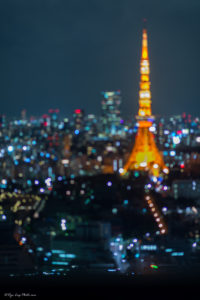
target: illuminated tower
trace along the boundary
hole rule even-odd
[[[154,136],[150,129],[153,123],[154,119],[152,115],[151,108],[151,102],[150,81],[149,76],[150,72],[149,65],[148,48],[147,33],[146,29],[143,29],[142,44],[142,51],[140,65],[140,79],[139,102],[139,109],[137,117],[138,125],[138,130],[136,135],[135,142],[133,149],[130,156],[127,161],[123,169],[122,175],[126,174],[130,171],[136,170],[149,172],[152,175],[158,177],[161,172],[168,173],[168,169],[166,167],[164,163],[163,158],[157,147],[155,143]]]

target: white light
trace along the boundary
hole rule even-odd
[[[156,222],[159,222],[160,220],[160,218],[156,218]]]
[[[22,237],[21,240],[22,243],[24,244],[26,241],[27,240],[26,237]]]
[[[136,238],[132,240],[134,241],[132,242],[137,243],[138,239]]]
[[[51,186],[51,178],[47,178],[45,181],[45,182],[48,187]]]
[[[110,181],[108,181],[107,184],[107,186],[110,186],[108,187],[112,186],[112,182]]]
[[[119,250],[121,251],[123,249],[123,245],[119,245]]]
[[[141,167],[146,167],[147,165],[147,163],[145,162],[143,162],[141,163],[140,164]]]
[[[160,223],[158,226],[161,228],[162,226],[163,228],[163,224]]]
[[[164,168],[163,171],[165,174],[168,174],[169,172],[168,168]]]
[[[173,139],[173,143],[176,145],[180,143],[181,141],[179,136],[174,136]]]
[[[153,126],[152,125],[149,129],[150,132],[155,132],[156,130],[157,129]]]
[[[162,210],[164,212],[168,211],[167,210],[167,207],[163,207]]]
[[[153,181],[154,182],[156,183],[157,181],[157,179],[154,175],[152,179]]]
[[[175,156],[176,154],[176,152],[172,150],[171,152],[170,150],[170,156]]]
[[[156,169],[159,167],[158,164],[154,164],[153,167]]]
[[[197,243],[195,241],[192,245],[193,248],[197,246]]]
[[[124,169],[122,168],[121,169],[120,167],[119,172],[121,175],[124,171]]]
[[[200,143],[200,137],[197,137],[196,140],[197,143]]]
[[[14,147],[12,146],[8,146],[7,150],[8,148],[8,152],[12,152],[14,149]]]
[[[62,164],[68,164],[69,162],[69,160],[67,159],[63,159],[62,162]]]
[[[189,129],[182,129],[182,133],[184,134],[188,134],[189,133]]]
[[[44,192],[44,188],[40,188],[40,192],[43,193]]]

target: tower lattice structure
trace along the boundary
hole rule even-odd
[[[148,51],[148,46],[147,31],[144,27],[142,37],[142,50],[140,64],[140,79],[139,102],[139,107],[138,114],[136,117],[138,124],[138,128],[137,133],[135,139],[135,143],[131,153],[123,169],[123,175],[124,175],[133,170],[146,171],[152,175],[157,177],[163,172],[168,174],[168,168],[165,166],[163,158],[156,145],[153,132],[151,132],[151,128],[154,121],[154,116],[152,116],[151,105],[150,76],[149,58]]]

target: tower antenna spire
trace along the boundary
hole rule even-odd
[[[147,29],[147,19],[145,18],[143,18],[143,29]]]

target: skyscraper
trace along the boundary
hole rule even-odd
[[[111,136],[119,134],[120,130],[120,122],[121,120],[120,111],[121,97],[121,93],[118,89],[117,91],[110,91],[102,92],[103,97],[104,97],[102,101],[102,130],[103,134],[107,136]]]
[[[150,73],[149,64],[148,47],[147,34],[147,30],[143,28],[142,43],[142,51],[140,65],[140,79],[139,102],[139,109],[137,117],[138,125],[138,130],[136,135],[135,142],[133,149],[130,156],[123,169],[122,174],[126,174],[130,171],[135,170],[144,171],[148,171],[152,175],[158,177],[161,172],[168,173],[168,170],[165,165],[163,159],[162,155],[159,151],[155,143],[154,136],[151,129],[154,119],[152,115],[151,108],[151,100],[150,81],[149,77]]]
[[[84,111],[81,109],[75,109],[74,112],[73,116],[74,122],[75,135],[76,134],[77,134],[82,130],[84,129]]]

